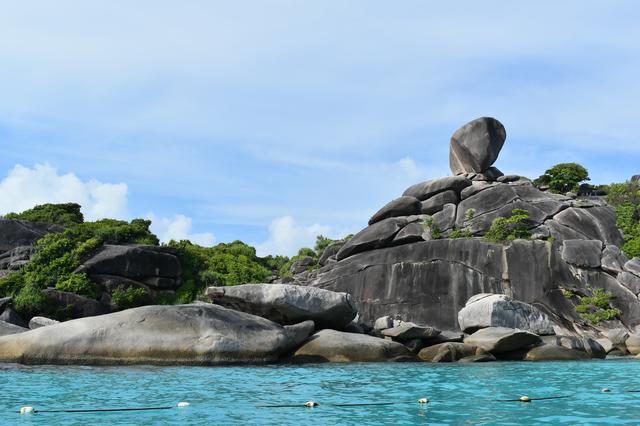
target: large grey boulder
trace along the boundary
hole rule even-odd
[[[413,185],[403,192],[403,196],[411,196],[416,198],[421,201],[423,201],[439,193],[450,190],[459,193],[465,188],[472,185],[472,181],[463,176],[452,176],[423,182]]]
[[[0,254],[0,270],[4,270],[11,271],[17,270],[21,268],[27,264],[35,252],[35,246],[18,246],[4,253]]]
[[[390,217],[407,216],[419,214],[421,209],[421,205],[420,200],[412,196],[402,196],[390,202],[383,207],[370,218],[368,224],[371,225],[382,220]]]
[[[0,338],[0,361],[28,364],[65,364],[110,365],[141,364],[209,365],[275,362],[280,356],[299,345],[313,330],[313,323],[309,322],[285,327],[263,318],[213,305],[175,305],[171,306],[147,306],[96,317],[91,317],[68,321],[18,334]]]
[[[477,331],[464,339],[464,343],[470,345],[475,346],[486,351],[494,354],[498,353],[509,352],[539,344],[541,341],[540,337],[532,333],[523,330],[501,327],[489,327]]]
[[[37,241],[48,233],[57,232],[62,232],[64,228],[57,225],[19,220],[0,218],[0,254],[20,246],[33,246]]]
[[[84,262],[76,272],[83,272],[89,274],[115,275],[135,279],[151,277],[160,277],[174,280],[181,275],[181,264],[175,255],[160,247],[142,246],[104,245],[96,255]]]
[[[597,358],[604,359],[606,356],[607,350],[597,341],[591,338],[587,337],[563,336],[560,335],[556,336],[542,336],[541,338],[544,344],[560,346],[573,350],[585,352],[592,358]]]
[[[598,240],[587,240],[581,239],[577,240],[574,239],[570,240],[564,240],[562,248],[562,259],[566,262],[573,265],[584,268],[598,268],[601,266],[601,262],[603,247],[602,241]]]
[[[475,356],[477,353],[477,347],[463,343],[448,342],[427,347],[421,350],[418,354],[418,358],[424,361],[437,363],[442,362],[454,362],[467,357]]]
[[[617,226],[615,210],[609,206],[604,207],[580,208],[572,207],[568,208],[553,216],[553,220],[550,220],[545,223],[551,230],[552,234],[557,240],[562,241],[568,239],[577,239],[600,240],[606,245],[614,245],[620,247],[624,244],[624,240]]]
[[[556,361],[583,360],[591,358],[587,353],[578,350],[570,349],[562,346],[550,345],[547,344],[535,347],[529,350],[524,357],[524,361]]]
[[[317,262],[314,258],[310,256],[304,256],[304,257],[296,261],[292,264],[290,268],[290,272],[295,275],[303,272],[307,270],[313,266]]]
[[[466,332],[473,332],[481,328],[494,327],[504,327],[514,329],[521,329],[539,335],[555,335],[554,328],[555,323],[543,312],[534,306],[513,299],[505,295],[499,294],[481,294],[472,297],[460,311],[458,315],[458,321],[462,330]]]
[[[503,125],[496,119],[489,117],[481,117],[466,124],[456,131],[451,138],[450,147],[450,166],[453,174],[459,174],[471,172],[480,173],[484,172],[491,167],[496,160],[505,141],[506,137],[506,131]]]
[[[408,222],[406,218],[388,218],[374,224],[364,229],[358,233],[345,244],[339,251],[336,256],[339,261],[353,255],[358,253],[383,247],[393,240],[394,237]]]
[[[0,320],[0,336],[6,336],[25,332],[29,330],[28,328],[17,326],[17,325]]]
[[[617,281],[630,290],[633,294],[637,295],[640,294],[640,277],[625,271],[622,271],[617,276]]]
[[[307,320],[313,320],[318,328],[333,328],[342,329],[353,320],[357,313],[350,295],[312,287],[284,284],[246,284],[237,286],[219,287],[209,287],[206,291],[212,302],[226,307],[260,316],[284,325],[295,324]]]
[[[422,241],[430,238],[430,234],[427,231],[422,223],[414,222],[410,223],[398,232],[392,240],[391,245],[398,245],[405,244]]]
[[[326,329],[318,332],[312,336],[299,348],[295,351],[291,358],[293,363],[316,362],[372,362],[395,361],[408,361],[415,360],[414,354],[402,344],[392,341],[361,334],[348,333]]]

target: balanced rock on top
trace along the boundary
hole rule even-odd
[[[506,131],[503,125],[496,119],[489,117],[481,117],[466,124],[456,131],[451,138],[450,147],[450,167],[454,175],[468,173],[484,173],[491,167],[496,160],[505,141],[506,137]]]

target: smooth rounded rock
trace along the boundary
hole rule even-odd
[[[477,331],[464,339],[464,343],[470,345],[475,346],[488,352],[494,353],[509,352],[528,347],[540,343],[541,341],[540,337],[536,335],[523,330],[500,327],[489,327]]]
[[[452,135],[450,145],[450,163],[451,171],[455,174],[469,173],[471,172],[480,173],[484,172],[491,167],[498,157],[506,138],[506,131],[503,125],[499,121],[494,118],[488,117],[481,117],[466,124],[459,129]]]
[[[407,216],[420,214],[421,206],[420,200],[412,196],[403,196],[393,200],[383,207],[370,218],[368,224],[371,225],[389,217]]]
[[[455,362],[463,358],[476,355],[477,347],[463,343],[448,342],[446,343],[438,344],[424,348],[418,354],[418,358],[424,361],[437,363],[442,362]]]
[[[210,304],[200,305],[170,305],[141,307],[101,316],[77,319],[0,338],[0,361],[33,364],[127,365],[132,364],[212,365],[274,362],[283,354],[298,346],[313,332],[314,326],[312,321],[285,327],[263,318]]]
[[[584,352],[571,349],[562,346],[548,345],[542,345],[531,349],[527,353],[524,358],[525,361],[550,361],[573,360],[581,360],[590,359],[589,355]]]
[[[408,361],[415,360],[414,354],[407,348],[399,343],[366,335],[341,332],[329,329],[325,329],[314,334],[299,348],[295,351],[290,360],[295,363],[320,362],[373,362],[396,361]]]

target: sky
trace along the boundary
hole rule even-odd
[[[593,184],[623,181],[640,172],[638,129],[640,121],[640,6],[637,1],[600,0],[515,2],[511,1],[333,0],[135,1],[0,1],[0,214],[23,210],[45,202],[79,202],[87,219],[144,217],[153,220],[152,228],[163,241],[188,238],[205,246],[239,239],[256,246],[259,254],[295,254],[301,246],[312,246],[318,233],[335,238],[361,230],[374,212],[416,182],[449,175],[448,154],[450,135],[464,123],[481,116],[496,116],[507,128],[507,140],[495,165],[505,173],[537,177],[554,164],[577,161],[589,169]]]

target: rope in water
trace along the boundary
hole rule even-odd
[[[17,411],[19,414],[52,413],[96,413],[119,412],[151,411],[166,410],[177,408],[185,408],[191,405],[187,402],[181,402],[174,406],[148,407],[126,408],[112,408],[90,409],[70,409],[48,410],[40,410],[30,406],[22,407]]]

